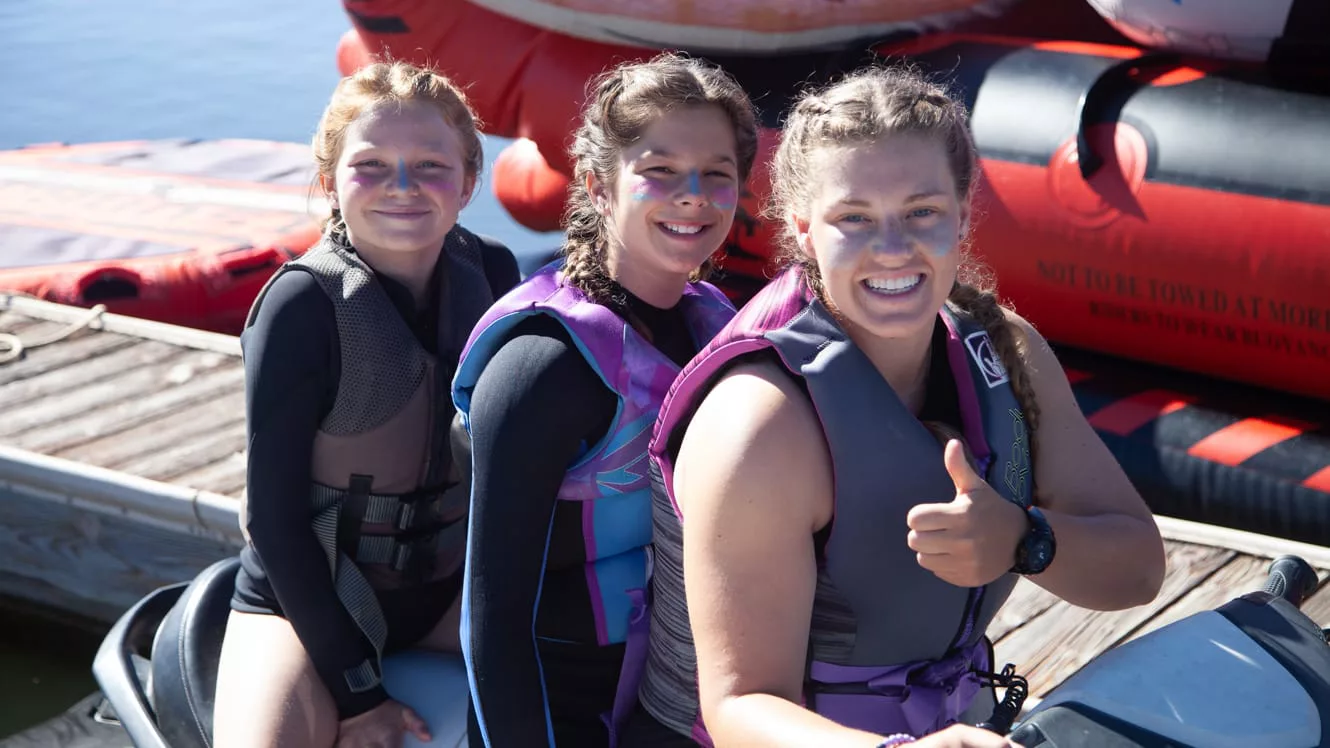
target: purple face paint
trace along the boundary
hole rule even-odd
[[[664,202],[672,200],[682,191],[689,195],[699,195],[704,197],[718,209],[725,211],[734,209],[738,201],[737,189],[732,184],[721,184],[704,187],[701,175],[697,170],[691,170],[685,175],[677,175],[667,178],[656,178],[634,175],[629,191],[630,197],[635,201],[657,201]]]
[[[709,197],[713,204],[719,209],[725,211],[733,210],[736,206],[738,201],[738,193],[736,188],[728,185],[714,187],[709,193]]]
[[[656,181],[646,177],[634,175],[634,180],[630,187],[630,196],[635,201],[667,201],[670,195],[669,182],[665,180]]]
[[[409,189],[409,179],[406,165],[403,159],[399,157],[398,168],[398,179],[397,183],[398,189],[404,192]]]

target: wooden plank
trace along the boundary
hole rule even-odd
[[[1212,609],[1248,591],[1259,588],[1264,581],[1266,567],[1270,564],[1270,559],[1237,554],[1201,584],[1197,586],[1146,622],[1138,629],[1130,634],[1125,641],[1130,641],[1197,612]]]
[[[0,424],[0,438],[11,439],[30,430],[36,430],[161,390],[196,377],[200,373],[231,363],[235,360],[216,353],[179,349],[177,353],[157,363],[122,372],[104,372],[102,378],[73,392],[38,399],[8,410],[4,422]],[[97,359],[80,363],[79,367],[102,369]]]
[[[1205,581],[1147,622],[1139,629],[1131,634],[1127,640],[1138,638],[1163,626],[1199,612],[1216,608],[1246,593],[1259,590],[1264,586],[1271,560],[1267,558],[1239,554],[1209,577]],[[1323,584],[1330,572],[1323,569],[1318,569],[1319,580]]]
[[[222,366],[192,377],[182,384],[165,388],[134,400],[127,400],[39,430],[34,430],[8,441],[16,448],[49,455],[92,440],[121,432],[208,399],[228,397],[244,389],[244,372],[237,359],[232,359],[229,366]]]
[[[172,482],[179,485],[210,492],[234,498],[238,501],[243,499],[247,481],[247,459],[245,453],[239,453],[199,469],[176,476]]]
[[[988,627],[987,634],[992,640],[996,641],[1041,615],[1055,605],[1059,599],[1028,579],[1022,578],[1017,584],[1009,597]]]
[[[107,352],[76,365],[68,366],[10,384],[0,389],[0,408],[13,407],[98,382],[106,377],[108,372],[123,372],[158,362],[183,353],[182,349],[154,341],[144,341]]]
[[[1244,554],[1272,559],[1288,554],[1299,556],[1315,567],[1330,568],[1330,547],[1303,542],[1226,527],[1156,515],[1155,520],[1163,537],[1168,540],[1228,549]]]
[[[188,442],[198,436],[238,423],[245,423],[243,396],[237,396],[212,398],[120,432],[99,437],[67,449],[54,452],[53,456],[108,468],[117,469],[126,462],[150,453]]]
[[[41,579],[17,574],[5,573],[0,576],[0,608],[8,607],[10,600],[20,600],[29,605],[66,614],[74,614],[98,623],[107,629],[125,609],[118,603],[107,603],[89,600]],[[5,738],[0,738],[0,748],[10,748]]]
[[[236,553],[236,547],[217,540],[183,534],[136,522],[128,518],[79,508],[63,503],[0,490],[0,578],[20,577],[28,594],[44,588],[59,591],[59,598],[38,601],[68,607],[73,601],[87,615],[117,615],[150,591],[162,585],[190,579],[212,562]]]
[[[107,333],[90,333],[86,332],[54,344],[31,350],[20,360],[0,365],[0,387],[51,371],[136,343],[138,339]]]
[[[1001,662],[1013,662],[1029,682],[1031,695],[1041,697],[1101,653],[1118,643],[1157,613],[1192,590],[1236,555],[1233,551],[1167,542],[1168,572],[1160,592],[1151,603],[1122,611],[1094,611],[1074,606],[1060,600],[1041,616],[996,642],[997,659]]]
[[[238,337],[166,323],[123,315],[104,312],[87,323],[90,328],[142,339],[153,340],[201,350],[208,350],[238,357],[241,353]],[[65,324],[82,323],[88,320],[89,310],[79,307],[60,304],[0,292],[0,310],[8,309],[29,317]]]
[[[1330,627],[1330,584],[1325,584],[1326,578],[1325,570],[1317,569],[1322,572],[1322,584],[1319,589],[1304,602],[1301,609],[1307,616],[1323,627]]]
[[[0,310],[0,332],[12,334],[19,333],[40,324],[49,324],[49,323],[37,318],[30,317],[13,311],[6,311]]]
[[[242,421],[172,447],[148,453],[138,459],[127,462],[118,468],[122,472],[163,482],[173,482],[173,478],[183,473],[200,468],[234,455],[243,453],[246,443],[246,424]]]

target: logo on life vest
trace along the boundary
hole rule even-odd
[[[971,334],[965,338],[965,345],[981,371],[987,385],[991,389],[1008,382],[1009,378],[1005,367],[993,348],[991,340],[986,332],[980,331]]]
[[[1030,468],[1029,451],[1026,426],[1022,412],[1018,409],[1009,409],[1008,412],[1012,419],[1012,434],[1013,440],[1010,457],[1004,467],[1004,481],[1010,492],[1010,497],[1023,506],[1028,506],[1025,502],[1025,490]]]

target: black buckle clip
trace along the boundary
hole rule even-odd
[[[436,566],[439,531],[435,530],[409,539],[397,539],[392,556],[392,568],[403,575],[408,582],[419,583],[430,576]]]

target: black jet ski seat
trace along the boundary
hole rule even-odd
[[[238,557],[231,557],[215,563],[203,570],[188,586],[159,627],[152,646],[150,698],[160,733],[173,748],[212,748],[213,715],[219,659],[239,562]]]

